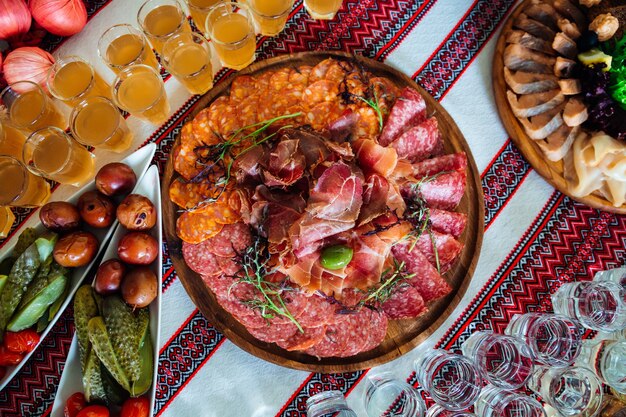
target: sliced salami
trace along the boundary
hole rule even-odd
[[[424,160],[418,163],[413,164],[413,176],[418,179],[449,171],[464,171],[467,166],[467,156],[463,151],[458,153],[444,155]]]
[[[208,241],[195,244],[189,243],[183,241],[182,248],[183,257],[187,265],[194,271],[201,275],[213,276],[221,274],[221,270],[217,261],[217,257],[210,251]]]
[[[407,130],[393,141],[390,146],[395,148],[399,157],[403,157],[413,162],[417,162],[442,152],[443,148],[443,144],[440,132],[439,133],[437,118],[431,117],[422,123]]]
[[[450,235],[433,231],[430,233],[425,233],[420,236],[415,243],[414,247],[422,253],[429,261],[435,267],[439,266],[440,273],[444,273],[451,269],[462,250],[464,245],[460,242]]]
[[[302,98],[302,104],[305,109],[311,109],[320,103],[333,101],[337,97],[338,91],[338,84],[331,81],[325,80],[321,80],[309,85],[304,91]]]
[[[232,258],[247,248],[251,242],[251,234],[248,226],[243,223],[236,223],[225,225],[217,235],[208,240],[208,248],[214,255]]]
[[[219,268],[222,273],[228,276],[235,276],[241,269],[240,265],[235,258],[229,257],[216,256],[216,261]]]
[[[386,315],[390,319],[396,319],[413,318],[417,317],[426,311],[424,300],[416,288],[410,285],[398,285],[394,290],[390,298],[383,303],[381,307]]]
[[[361,350],[363,352],[370,350],[378,346],[385,339],[387,332],[388,324],[388,320],[387,315],[382,312],[374,310],[372,312],[370,324],[370,331],[369,335],[368,340]]]
[[[256,80],[253,76],[247,75],[241,75],[235,78],[231,84],[230,91],[230,101],[234,103],[239,103],[248,100],[250,96],[257,94],[257,84]]]
[[[302,327],[316,327],[323,326],[330,322],[334,321],[336,306],[326,299],[317,295],[312,295],[308,297],[308,301],[305,307],[300,314],[295,317]]]
[[[299,331],[297,327],[294,323],[287,323],[285,324],[269,324],[265,326],[256,328],[247,328],[248,332],[254,337],[264,342],[273,343],[286,340],[293,336],[297,332]]]
[[[449,211],[431,208],[429,211],[429,220],[430,220],[432,229],[438,232],[452,235],[453,237],[458,239],[464,230],[467,222],[467,214]]]
[[[317,81],[324,79],[330,67],[333,66],[335,61],[331,58],[322,61],[313,67],[310,73],[309,78],[309,85]]]
[[[458,206],[465,192],[466,184],[466,172],[455,171],[451,173],[442,174],[430,181],[425,182],[419,187],[419,191],[422,197],[431,208],[435,208],[447,210],[452,210]]]
[[[359,352],[368,342],[370,329],[369,326],[371,314],[367,308],[364,308],[355,314],[347,315],[346,319],[328,326],[323,339],[318,343],[304,352],[310,355],[320,357],[346,357],[351,356]]]
[[[388,145],[392,142],[404,132],[412,127],[417,125],[426,119],[426,104],[422,96],[415,90],[406,86],[402,91],[400,96],[393,106],[379,139],[379,143],[384,146]]]
[[[326,326],[319,326],[312,328],[303,328],[303,332],[298,331],[292,336],[285,340],[277,342],[277,345],[282,348],[289,351],[300,350],[305,350],[310,348],[320,342],[324,337],[326,330]]]
[[[451,287],[430,263],[426,257],[418,250],[409,251],[409,243],[402,243],[394,246],[392,250],[394,257],[399,261],[405,263],[405,267],[408,273],[416,274],[408,282],[418,290],[425,302],[427,302],[445,296],[451,291]]]

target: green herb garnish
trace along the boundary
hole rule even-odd
[[[368,291],[368,295],[361,301],[362,305],[371,300],[375,301],[382,304],[390,298],[396,287],[408,283],[402,282],[414,277],[416,273],[408,274],[404,273],[405,262],[398,262],[395,258],[393,267],[385,270],[381,276],[380,285],[372,288]]]

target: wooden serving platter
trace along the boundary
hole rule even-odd
[[[493,59],[492,72],[494,94],[498,112],[507,132],[524,157],[529,163],[548,183],[567,196],[579,202],[592,207],[611,212],[626,214],[626,204],[616,208],[611,202],[600,196],[593,194],[583,197],[576,197],[570,194],[564,176],[564,166],[563,161],[554,162],[547,159],[535,141],[529,137],[511,109],[506,96],[507,87],[504,77],[504,71],[503,54],[506,47],[506,33],[512,29],[514,19],[527,7],[531,4],[533,0],[525,0],[514,10],[505,23],[499,37]]]
[[[190,116],[189,120],[218,97],[229,92],[229,87],[233,79],[239,75],[260,73],[269,69],[276,69],[287,66],[314,65],[327,58],[355,61],[375,75],[387,77],[401,87],[409,86],[418,90],[426,100],[428,113],[436,116],[445,144],[445,152],[450,153],[464,151],[468,157],[467,189],[458,209],[468,214],[468,224],[461,239],[466,245],[455,268],[445,275],[454,290],[448,296],[429,305],[429,311],[417,319],[390,321],[386,339],[375,349],[347,358],[317,358],[303,353],[286,351],[273,344],[264,343],[251,336],[244,327],[220,306],[213,294],[205,285],[200,276],[188,267],[182,256],[182,241],[176,236],[175,225],[178,208],[168,198],[169,185],[176,176],[170,154],[162,181],[162,201],[164,228],[171,259],[185,289],[193,301],[206,318],[240,348],[262,359],[290,368],[318,372],[345,372],[369,368],[389,361],[411,350],[433,333],[447,318],[460,301],[468,286],[480,254],[484,225],[484,204],[480,176],[468,145],[459,129],[450,116],[440,104],[406,75],[384,64],[362,57],[340,52],[307,52],[277,57],[256,63],[216,86],[201,99]]]

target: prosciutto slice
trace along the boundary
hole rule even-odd
[[[356,229],[351,235],[351,239],[349,244],[353,249],[353,258],[346,268],[346,277],[344,281],[344,286],[350,288],[355,288],[365,290],[379,282],[387,259],[391,251],[391,243],[382,239],[375,234],[369,235],[365,233],[373,229],[370,227]]]
[[[430,263],[426,257],[421,252],[415,248],[411,251],[408,243],[404,243],[393,246],[392,252],[395,258],[400,262],[404,262],[406,270],[409,274],[416,274],[410,279],[406,281],[418,290],[425,302],[430,301],[445,296],[451,291],[451,287]]]
[[[363,194],[363,204],[359,215],[358,222],[359,226],[368,223],[372,220],[388,211],[387,202],[390,190],[390,184],[385,178],[377,174],[371,174],[366,179]]]
[[[360,167],[366,172],[370,172],[379,174],[386,178],[392,174],[398,161],[398,155],[395,149],[390,147],[384,147],[377,144],[372,140],[366,139],[359,139],[353,142],[352,146],[357,157]]]
[[[298,149],[299,140],[294,139],[290,140],[283,140],[279,142],[270,154],[269,159],[268,168],[263,172],[264,182],[267,186],[276,186],[285,187],[293,184],[303,176],[304,172],[306,159],[304,155]]]
[[[400,96],[392,108],[379,139],[379,143],[384,146],[388,145],[392,142],[405,131],[412,127],[417,125],[426,119],[426,104],[422,96],[415,90],[406,86],[402,91]]]
[[[434,155],[440,154],[443,150],[443,144],[440,132],[439,132],[437,119],[434,116],[416,126],[411,128],[395,139],[390,146],[396,149],[398,156],[405,158],[413,162],[418,162]]]

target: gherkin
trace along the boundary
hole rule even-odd
[[[100,360],[106,367],[110,373],[120,385],[126,390],[130,392],[130,383],[127,375],[122,368],[114,351],[106,327],[104,320],[100,315],[91,319],[88,324],[89,339],[95,352]]]

